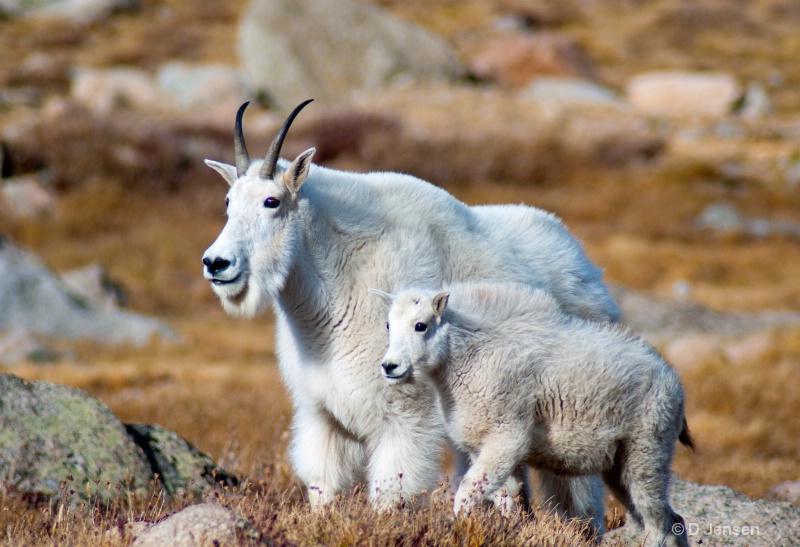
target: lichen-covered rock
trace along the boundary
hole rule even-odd
[[[214,461],[175,433],[160,427],[140,424],[124,425],[101,401],[76,388],[44,382],[29,382],[9,374],[0,374],[0,480],[2,484],[23,493],[42,498],[65,496],[73,502],[105,503],[122,492],[132,491],[140,495],[147,494],[151,488],[163,488],[169,495],[182,494],[199,495],[214,484],[236,485],[237,479],[216,465]]]
[[[29,382],[9,374],[0,374],[0,479],[4,484],[22,492],[48,497],[74,492],[73,499],[104,502],[118,493],[117,484],[128,490],[146,492],[153,476],[143,452],[130,438],[124,427],[108,408],[97,399],[76,388],[44,382]],[[67,487],[62,491],[62,483]]]
[[[153,472],[157,473],[164,487],[169,494],[173,495],[182,492],[201,493],[210,486],[221,482],[230,485],[238,484],[238,480],[221,468],[208,456],[197,449],[175,433],[158,426],[142,424],[126,424],[126,429],[129,435],[144,452]]]

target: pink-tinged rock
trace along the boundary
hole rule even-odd
[[[774,342],[771,336],[765,332],[759,332],[725,345],[723,351],[728,360],[733,364],[752,363],[764,358],[774,347]]]
[[[699,334],[686,334],[675,339],[668,343],[664,349],[663,353],[666,360],[678,370],[687,370],[701,365],[706,362],[720,356],[720,344],[718,338],[714,336]]]
[[[628,101],[637,109],[647,114],[667,116],[709,117],[716,118],[722,117],[730,113],[742,95],[742,88],[732,75],[724,73],[715,73],[668,71],[655,71],[636,75],[627,82],[626,91]]]
[[[530,34],[512,34],[495,38],[488,41],[474,54],[468,66],[474,75],[480,78],[493,80],[503,85],[514,87],[520,87],[529,83],[533,78],[544,75],[569,76],[591,80],[595,78],[595,71],[586,53],[567,36],[549,32]]]
[[[141,110],[147,110],[160,109],[166,101],[164,94],[158,89],[150,75],[145,71],[133,68],[120,67],[108,69],[80,68],[75,71],[72,82],[71,95],[74,100],[99,114],[106,114],[119,107],[126,107]]]
[[[764,499],[772,501],[781,501],[790,503],[795,506],[800,507],[800,480],[793,481],[787,481],[779,484],[770,489],[764,496]]]

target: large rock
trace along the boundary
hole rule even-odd
[[[373,91],[397,82],[415,82],[453,78],[462,70],[453,49],[441,38],[415,25],[395,18],[381,8],[356,0],[253,0],[242,18],[239,29],[238,48],[246,84],[253,93],[264,93],[281,108],[289,108],[306,98],[336,99],[357,91]]]
[[[238,484],[238,480],[221,468],[208,456],[198,450],[185,440],[175,433],[158,426],[143,424],[125,424],[126,430],[139,447],[143,449],[152,471],[158,475],[167,493],[174,495],[184,492],[200,494],[210,486],[221,483],[228,485]]]
[[[724,486],[713,486],[697,484],[674,478],[670,489],[671,507],[685,519],[685,527],[690,545],[716,546],[731,545],[743,545],[753,547],[788,547],[800,544],[800,510],[787,503],[776,503],[753,499]],[[628,522],[623,527],[609,532],[604,540],[605,544],[641,545],[643,539],[641,532],[633,522]]]
[[[180,108],[188,110],[215,107],[221,103],[231,104],[235,109],[243,102],[244,98],[239,80],[239,73],[237,69],[231,66],[219,64],[190,64],[179,61],[173,61],[164,64],[158,70],[155,77],[160,92],[169,97],[172,103]]]
[[[35,256],[17,247],[7,240],[0,239],[0,330],[19,331],[28,331],[49,337],[63,339],[89,339],[104,343],[129,343],[135,345],[144,345],[154,336],[173,341],[179,340],[177,334],[161,321],[128,311],[103,308],[81,295],[70,292],[62,281],[51,273]]]
[[[65,482],[64,494],[74,491],[75,499],[107,501],[108,496],[117,494],[117,484],[135,491],[146,492],[153,476],[143,452],[129,436],[123,425],[104,404],[79,389],[43,382],[28,382],[10,374],[0,374],[0,474],[3,484],[22,492],[37,496],[52,497],[62,493],[61,486]]]
[[[664,298],[617,286],[609,287],[623,314],[623,320],[656,345],[675,340],[694,340],[698,341],[707,336],[719,338],[740,338],[766,329],[800,324],[800,313],[794,312],[728,313],[715,311],[691,301]]]
[[[106,502],[118,493],[117,484],[144,495],[151,487],[151,482],[158,476],[158,485],[171,495],[181,494],[198,495],[220,481],[230,486],[238,483],[237,479],[216,465],[212,459],[172,432],[156,426],[121,423],[103,403],[79,389],[45,382],[29,382],[9,374],[0,374],[0,481],[20,492],[37,497],[67,496],[71,501]]]

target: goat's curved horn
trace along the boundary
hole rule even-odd
[[[287,118],[281,127],[273,141],[265,157],[260,173],[260,178],[265,179],[271,179],[274,175],[275,168],[284,139],[293,121],[299,112],[308,104],[314,100],[310,99],[298,105]]]
[[[249,104],[249,101],[241,105],[236,115],[234,131],[234,149],[237,172],[237,176],[240,177],[245,174],[251,162],[248,153],[245,143],[242,127],[242,119],[244,111]]]

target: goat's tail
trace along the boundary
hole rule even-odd
[[[682,422],[682,428],[679,434],[679,441],[685,446],[689,448],[694,451],[695,447],[694,441],[691,435],[685,415]]]

